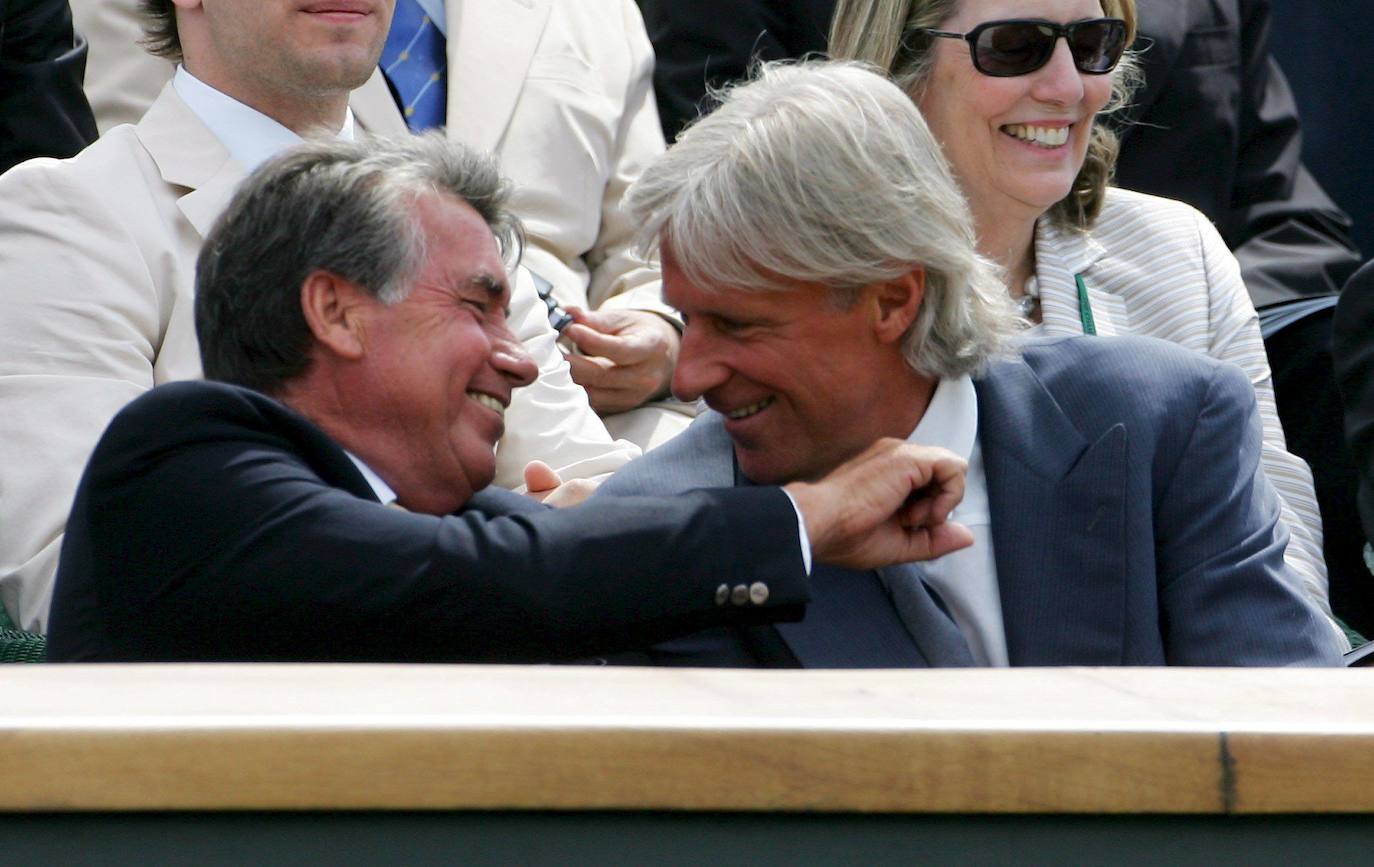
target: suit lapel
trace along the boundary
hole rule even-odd
[[[803,621],[773,624],[773,628],[802,667],[824,669],[847,668],[929,668],[928,656],[905,628],[882,584],[874,573],[833,568],[816,562],[809,585],[812,598]],[[740,472],[733,456],[733,447],[722,425],[717,422],[707,433],[719,446],[710,450],[730,456],[733,485],[739,487],[752,486],[752,482]],[[698,424],[710,424],[716,417],[713,413],[711,419]],[[957,632],[951,620],[948,625]]]
[[[550,17],[551,0],[449,0],[447,7],[448,40],[447,44],[449,73],[447,115],[449,137],[484,151],[495,150],[512,115],[537,46]]]
[[[219,141],[182,100],[169,82],[136,127],[137,136],[154,161],[163,180],[170,185],[187,188],[187,192],[178,199],[178,208],[203,239],[243,178],[244,171]]]
[[[1096,334],[1100,336],[1111,336],[1130,332],[1129,319],[1124,301],[1119,297],[1098,288],[1093,266],[1107,254],[1105,248],[1088,233],[1058,228],[1043,216],[1036,224],[1035,237],[1036,273],[1042,296],[1041,310],[1043,323],[1050,334],[1085,334],[1077,279],[1082,276]]]
[[[404,137],[410,132],[379,67],[363,86],[352,92],[349,103],[357,124],[370,135],[393,138]]]
[[[1126,430],[1119,424],[1094,442],[1085,440],[1028,364],[1020,361],[998,364],[977,384],[980,427],[1000,593],[1011,665],[1121,665],[1125,618],[1125,492]]]

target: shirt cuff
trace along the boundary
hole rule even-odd
[[[780,489],[787,497],[793,508],[797,518],[798,534],[805,574],[810,577],[812,570],[812,555],[809,537],[804,517],[795,499],[786,489]]]

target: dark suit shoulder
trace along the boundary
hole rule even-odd
[[[1027,340],[1022,359],[1053,394],[1077,402],[1095,401],[1114,407],[1119,404],[1135,405],[1145,409],[1171,401],[1197,399],[1218,378],[1242,393],[1251,390],[1248,379],[1239,367],[1160,339],[1135,334],[1107,337],[1073,336]]]
[[[1043,389],[1087,442],[1092,442],[1122,423],[1132,432],[1133,448],[1152,448],[1160,455],[1184,446],[1201,413],[1209,409],[1234,414],[1238,424],[1256,412],[1253,387],[1240,368],[1162,340],[1138,336],[1093,337],[1075,336],[1027,340],[1021,358],[993,366],[980,384],[980,404],[997,404],[996,420],[989,418],[983,430],[1020,438],[1019,430],[1032,430],[1045,423],[1029,393]]]
[[[169,452],[215,443],[244,448],[265,447],[280,459],[301,460],[325,481],[366,497],[371,493],[368,485],[339,445],[307,419],[271,397],[228,383],[206,381],[186,381],[164,384],[135,399],[114,417],[93,453],[91,465],[134,473]]]

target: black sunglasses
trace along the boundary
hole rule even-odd
[[[1067,40],[1076,67],[1081,73],[1097,75],[1108,73],[1117,65],[1125,48],[1126,25],[1122,19],[1101,18],[1077,21],[1064,25],[1042,20],[1017,19],[985,22],[965,34],[925,28],[918,31],[934,37],[963,39],[968,42],[973,65],[982,74],[994,77],[1011,77],[1031,73],[1043,67],[1052,57],[1057,39],[1062,36]]]

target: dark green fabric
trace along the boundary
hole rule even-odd
[[[0,663],[26,662],[44,662],[46,657],[46,640],[43,635],[17,630],[4,605],[0,603]]]
[[[46,641],[43,635],[7,628],[0,628],[0,663],[26,663],[43,662],[46,658]]]

